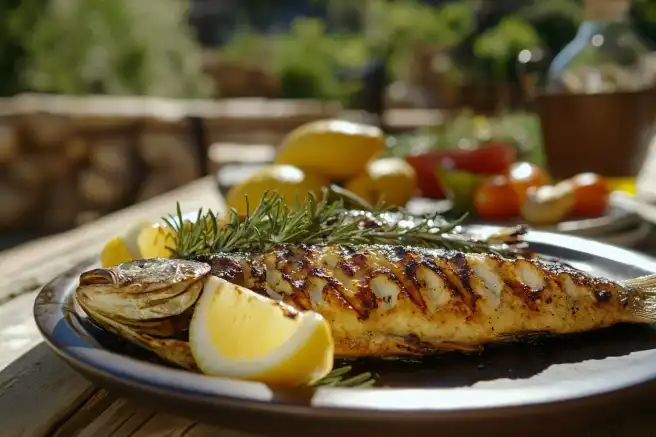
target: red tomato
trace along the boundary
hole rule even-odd
[[[486,174],[506,174],[514,161],[516,153],[515,147],[504,144],[492,144],[469,150],[457,149],[433,151],[406,157],[406,161],[414,168],[417,175],[418,184],[423,196],[431,198],[445,198],[445,192],[436,174],[436,167],[440,166],[463,171]]]
[[[580,216],[598,216],[604,214],[608,206],[608,202],[610,190],[606,181],[599,175],[592,173],[583,173],[573,177],[571,180],[574,185],[574,196],[575,200],[573,209],[573,213]]]
[[[507,219],[517,217],[520,213],[520,201],[516,191],[509,179],[505,176],[500,175],[488,178],[477,187],[474,193],[473,201],[476,212],[481,216],[487,219]]]
[[[517,162],[512,165],[509,172],[510,181],[516,190],[521,204],[526,197],[526,193],[529,188],[548,184],[550,180],[549,176],[546,171],[535,165],[527,162]]]
[[[515,160],[516,152],[515,148],[509,145],[495,143],[494,145],[486,145],[470,150],[457,150],[452,153],[445,153],[439,158],[438,162],[443,166],[462,171],[466,171],[474,173],[493,174],[506,174]]]
[[[418,155],[406,156],[406,160],[415,170],[417,177],[417,183],[423,197],[436,199],[442,199],[446,197],[446,194],[438,177],[435,170],[437,165],[435,159],[425,154]]]

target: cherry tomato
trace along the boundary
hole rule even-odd
[[[604,214],[608,206],[608,201],[610,190],[606,181],[599,175],[592,173],[583,173],[575,176],[571,179],[574,185],[574,192],[575,200],[573,209],[573,213],[580,216],[598,216]]]
[[[509,173],[510,182],[511,182],[517,192],[521,203],[523,203],[526,197],[527,190],[531,187],[536,187],[548,184],[550,180],[549,176],[545,170],[533,164],[526,162],[517,162],[511,166]]]
[[[485,179],[475,190],[473,201],[476,212],[481,216],[487,219],[508,219],[513,217],[517,217],[520,213],[520,201],[516,191],[508,177],[500,175]]]

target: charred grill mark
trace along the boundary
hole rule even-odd
[[[612,292],[604,289],[595,289],[593,293],[597,302],[601,302],[599,303],[610,301],[612,297]]]
[[[333,283],[329,282],[324,285],[322,290],[322,294],[331,295],[337,299],[337,300],[343,307],[353,311],[360,314],[358,310],[352,305],[340,290],[340,287],[336,287]],[[333,293],[330,292],[333,291]]]
[[[213,258],[211,264],[211,269],[210,273],[215,276],[238,285],[243,285],[244,281],[244,273],[241,264],[237,259],[225,258]]]
[[[367,260],[365,255],[361,253],[355,253],[351,258],[352,261],[354,265],[360,268],[366,268],[367,266]]]
[[[406,256],[407,261],[404,270],[405,275],[410,281],[409,285],[404,281],[403,281],[406,294],[414,303],[424,311],[427,311],[427,306],[419,290],[421,288],[425,286],[425,284],[421,284],[416,275],[417,269],[420,265],[415,259]]]
[[[442,268],[436,264],[434,258],[427,256],[422,256],[420,260],[421,264],[440,277],[444,283],[444,284],[452,293],[459,293],[459,292],[456,286],[448,277],[444,272]]]
[[[310,276],[328,280],[328,279],[332,279],[330,276],[325,273],[322,269],[318,268],[311,268],[308,274],[308,278]]]
[[[405,273],[409,278],[415,287],[418,288],[422,286],[422,285],[416,276],[416,273],[417,269],[420,265],[420,264],[413,260],[411,260],[406,264],[405,269]]]
[[[253,281],[257,283],[261,283],[266,281],[266,268],[264,264],[261,260],[254,258],[248,258],[248,264],[249,268]]]
[[[352,277],[353,277],[358,269],[355,265],[351,264],[347,261],[341,261],[337,263],[337,267],[341,269],[347,276]]]
[[[524,303],[526,307],[533,311],[540,311],[540,299],[542,295],[543,288],[536,290],[533,289],[527,285],[513,279],[507,278],[502,278],[504,283],[513,293],[516,296]]]
[[[358,284],[358,296],[361,300],[365,314],[363,319],[367,319],[370,315],[370,311],[378,308],[377,296],[372,291],[368,281]]]
[[[629,302],[629,298],[627,294],[623,294],[620,298],[620,302],[621,306],[626,308],[628,306]]]
[[[282,273],[281,275],[282,279],[290,285],[293,291],[297,293],[299,292],[303,292],[305,288],[306,284],[306,283],[305,279],[295,279],[288,273]]]
[[[292,294],[290,298],[292,306],[300,310],[311,310],[312,308],[311,301],[307,294],[303,292],[298,292]]]
[[[450,261],[451,267],[460,280],[464,289],[469,293],[473,294],[473,290],[471,284],[471,280],[472,272],[467,262],[466,257],[461,253],[457,253]]]
[[[469,317],[474,313],[475,309],[476,301],[478,297],[473,291],[469,291],[462,282],[459,275],[455,272],[451,262],[439,262],[442,261],[434,257],[434,261],[439,267],[447,278],[446,284],[450,284],[452,296],[457,299],[454,303],[455,304],[454,308],[459,309]]]
[[[409,300],[425,312],[427,308],[425,303],[421,294],[413,282],[410,275],[408,275],[408,264],[412,262],[416,263],[411,253],[404,250],[404,259],[394,263],[384,252],[378,251],[377,253],[380,266],[376,271],[379,274],[384,274],[399,286],[399,297],[403,295],[407,296]]]
[[[350,309],[356,312],[360,318],[364,318],[368,317],[368,310],[364,309],[361,301],[356,295],[353,299],[344,291],[346,291],[343,285],[336,279],[319,268],[312,268],[307,276],[312,276],[317,277],[326,281],[322,291],[323,294],[327,294],[332,290],[337,299]]]

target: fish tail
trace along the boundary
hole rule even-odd
[[[629,308],[635,316],[650,323],[656,323],[656,274],[638,277],[633,279],[620,281],[620,284],[631,290],[635,295],[635,299],[632,300]]]

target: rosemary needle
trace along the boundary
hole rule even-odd
[[[351,387],[360,387],[358,388],[370,387],[374,385],[376,381],[374,376],[369,372],[362,373],[345,379],[348,373],[352,371],[352,366],[344,366],[334,370],[317,382],[312,385],[315,386]]]

